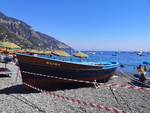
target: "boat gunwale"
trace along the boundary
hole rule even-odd
[[[96,64],[95,65],[85,64],[83,64],[79,62],[72,62],[64,61],[57,59],[53,59],[45,57],[37,56],[30,55],[24,54],[19,54],[17,53],[18,56],[28,57],[32,58],[43,59],[44,60],[56,62],[69,64],[76,65],[86,66],[97,67],[99,71],[99,69],[105,69],[116,68],[120,65],[119,64],[118,62],[113,62],[111,61],[107,62],[109,61],[104,62],[106,61],[101,62],[102,63],[104,64],[99,64],[101,63],[99,62],[95,63],[97,62],[91,62]]]

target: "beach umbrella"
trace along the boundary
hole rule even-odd
[[[0,51],[6,51],[6,48],[0,48]]]
[[[52,53],[52,51],[43,51],[42,54],[47,55],[51,55]]]
[[[0,46],[1,48],[5,48],[7,50],[3,51],[5,54],[6,54],[10,52],[13,52],[9,50],[14,50],[21,49],[21,47],[13,43],[9,42],[0,42]],[[6,56],[4,59],[5,61],[5,67],[6,69],[6,65],[9,61],[9,59],[7,55]]]
[[[1,48],[12,49],[21,49],[21,47],[13,43],[9,42],[0,42],[0,46]]]
[[[51,51],[42,51],[33,49],[29,49],[25,51],[30,54],[34,54],[47,55],[51,55]]]
[[[15,50],[12,49],[0,48],[0,53],[8,53],[6,54],[10,53],[9,54],[15,53],[14,54],[16,53]]]
[[[4,53],[6,50],[6,48],[0,48],[0,53]]]
[[[32,49],[28,49],[27,51],[26,49],[27,53],[35,54],[39,54],[40,52],[38,50]]]
[[[27,51],[23,50],[19,49],[21,50],[16,50],[13,52],[18,53],[27,53],[25,52]]]
[[[80,58],[80,60],[83,58],[87,58],[88,56],[88,55],[82,52],[78,51],[78,52],[74,54],[74,56]]]
[[[70,57],[70,55],[66,52],[62,50],[55,50],[57,51],[53,51],[52,54],[57,56],[66,57]]]
[[[82,52],[79,51],[73,55],[76,57],[81,58],[87,58],[88,56],[88,55]]]

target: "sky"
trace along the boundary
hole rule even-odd
[[[150,39],[150,0],[0,0],[0,11],[8,16],[16,18],[25,22],[31,26],[35,31],[39,31],[54,37],[59,40],[69,45],[75,49],[78,50],[115,50],[119,51],[123,50],[127,50],[131,51],[138,50],[150,51],[150,43],[149,45]]]

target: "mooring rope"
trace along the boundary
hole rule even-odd
[[[20,95],[18,96],[16,96],[11,94],[9,95],[20,101],[26,104],[34,109],[36,109],[40,112],[45,113],[47,112],[45,111],[40,107],[30,101],[24,97]],[[20,97],[22,98],[19,98]]]
[[[68,81],[77,82],[91,84],[95,84],[95,81],[91,82],[92,81],[87,81],[74,79],[67,78],[55,76],[46,75],[44,74],[36,73],[25,71],[20,71],[27,74],[36,75],[44,77],[58,79]]]

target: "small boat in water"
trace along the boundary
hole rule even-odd
[[[137,55],[142,56],[145,54],[143,53],[145,52],[141,51],[137,53]]]
[[[150,60],[146,60],[142,62],[144,63],[142,64],[150,65]]]
[[[22,54],[17,54],[17,57],[19,65],[21,72],[22,80],[24,83],[29,84],[36,87],[44,89],[49,89],[47,88],[52,87],[55,85],[60,84],[73,83],[77,82],[79,80],[92,82],[96,80],[98,81],[107,80],[112,76],[119,65],[118,63],[114,62],[81,62],[65,61],[54,59],[42,56],[37,56]],[[78,80],[77,81],[73,81],[76,80]]]

